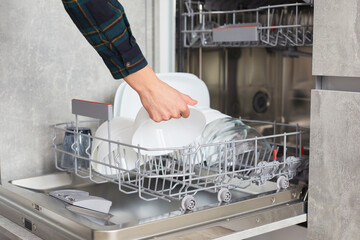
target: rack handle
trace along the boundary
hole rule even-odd
[[[273,159],[274,161],[277,160],[277,151],[275,148],[273,151]]]
[[[72,113],[76,115],[79,115],[92,118],[104,120],[108,121],[112,120],[113,116],[112,106],[111,104],[95,102],[83,100],[76,99],[72,99]]]

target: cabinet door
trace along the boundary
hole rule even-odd
[[[314,32],[313,55],[313,75],[334,76],[339,76],[360,77],[360,1],[356,0],[314,0],[315,7],[314,14]]]
[[[360,93],[356,93],[340,91],[316,90],[312,90],[311,109],[310,160],[309,193],[308,216],[308,239],[359,239],[360,233],[360,193],[359,188],[360,176],[359,172],[360,166],[360,150],[359,146],[360,126],[358,119],[360,118]]]

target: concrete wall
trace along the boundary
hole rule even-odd
[[[308,226],[308,238],[318,240],[359,239],[360,233],[360,189],[359,185],[360,179],[360,149],[359,145],[360,127],[360,93],[356,93],[335,91],[327,91],[313,90],[311,104],[311,123],[310,160]]]
[[[1,178],[3,181],[50,172],[54,170],[53,154],[51,150],[51,132],[48,125],[74,119],[70,113],[70,102],[72,98],[78,98],[111,103],[116,90],[121,81],[114,80],[100,58],[79,32],[66,13],[60,0],[36,0],[32,1],[13,0],[9,1],[0,1],[0,155]],[[151,19],[152,10],[147,8],[148,0],[121,0],[127,12],[134,34],[150,63],[152,59]]]
[[[360,19],[360,1],[356,0],[314,0],[315,7],[314,18],[313,70],[313,75],[339,76],[360,77],[360,27],[359,23]]]

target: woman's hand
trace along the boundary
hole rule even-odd
[[[144,107],[147,111],[151,119],[157,122],[166,121],[172,118],[178,118],[182,117],[186,118],[190,115],[190,111],[187,105],[196,105],[198,102],[187,95],[183,94],[160,80],[149,66],[146,67],[126,77],[125,80],[139,95],[142,103]]]

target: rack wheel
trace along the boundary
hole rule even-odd
[[[229,203],[232,197],[232,195],[230,191],[226,188],[221,188],[219,192],[218,193],[218,200],[221,204],[221,202]]]
[[[181,205],[182,209],[191,211],[195,208],[196,204],[195,198],[193,196],[189,195],[185,196],[182,200]]]
[[[280,176],[277,180],[277,188],[280,189],[285,189],[289,187],[289,182],[288,178],[284,176]]]

